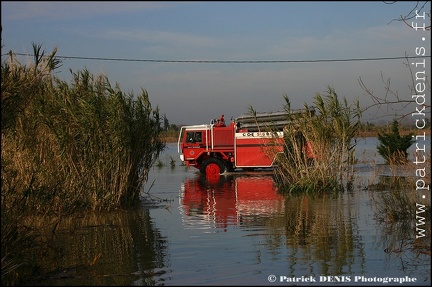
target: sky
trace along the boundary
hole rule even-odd
[[[430,82],[430,31],[416,30],[395,19],[408,14],[416,5],[415,1],[389,3],[384,1],[338,2],[245,1],[191,2],[150,1],[136,2],[119,1],[99,2],[79,1],[67,2],[1,1],[2,62],[9,51],[16,53],[32,53],[32,43],[40,44],[47,54],[57,48],[57,56],[67,57],[55,75],[66,81],[73,79],[70,73],[85,69],[96,75],[105,74],[113,86],[116,82],[122,91],[139,95],[143,89],[148,92],[151,104],[167,117],[170,124],[204,124],[224,114],[226,119],[235,118],[249,111],[251,107],[258,112],[282,111],[285,103],[284,96],[288,97],[294,110],[301,108],[306,104],[313,107],[316,94],[325,96],[328,86],[334,88],[340,99],[346,99],[350,105],[358,100],[362,108],[367,108],[361,120],[373,122],[401,114],[415,112],[416,102],[399,111],[370,108],[374,103],[359,83],[359,78],[376,97],[386,96],[386,82],[390,82],[390,90],[406,101],[412,101],[410,88],[413,84],[410,72],[425,71]],[[420,19],[415,20],[418,26],[430,24],[430,19]],[[425,55],[415,55],[418,47],[424,47]],[[430,83],[428,85],[428,101],[430,114]],[[406,60],[405,55],[420,57]],[[430,11],[430,1],[425,11]],[[376,59],[372,60],[355,60],[351,59]]]

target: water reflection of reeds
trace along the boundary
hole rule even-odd
[[[315,270],[316,273],[325,274],[342,274],[353,263],[354,258],[361,259],[361,245],[358,239],[354,239],[356,230],[356,223],[353,219],[352,210],[346,207],[342,197],[335,199],[331,195],[309,196],[304,195],[296,197],[287,197],[285,201],[285,215],[288,220],[285,228],[287,239],[287,245],[293,249],[293,253],[298,253],[298,249],[301,249],[303,254],[316,262],[320,262],[319,270]]]
[[[148,283],[152,281],[155,274],[163,272],[165,241],[154,228],[150,220],[148,210],[129,212],[113,212],[101,215],[93,214],[86,214],[79,218],[75,217],[64,219],[57,227],[55,234],[49,229],[41,231],[39,253],[34,256],[40,256],[39,265],[41,277],[36,280],[48,285],[66,285],[83,285],[132,285],[136,282]],[[44,227],[39,223],[33,223],[33,227],[38,228]]]
[[[401,176],[380,176],[377,184],[371,185],[375,214],[377,221],[382,227],[383,231],[381,241],[383,245],[383,249],[389,254],[394,254],[399,255],[403,252],[406,256],[413,257],[421,257],[428,256],[427,260],[430,261],[430,236],[431,218],[430,202],[422,198],[418,192],[414,189],[415,185],[414,179]]]
[[[311,265],[310,274],[331,275],[346,274],[351,268],[353,264],[360,264],[365,260],[361,242],[358,233],[358,229],[356,220],[355,209],[350,209],[347,205],[346,199],[341,196],[334,198],[330,195],[323,194],[314,196],[303,195],[295,196],[285,196],[285,212],[284,217],[276,220],[272,223],[274,229],[277,229],[284,234],[286,240],[285,244],[288,248],[288,259],[294,275],[295,273],[296,264],[303,265],[307,262]]]

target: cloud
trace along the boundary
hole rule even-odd
[[[385,57],[404,56],[404,52],[409,48],[412,48],[412,42],[417,38],[414,32],[405,26],[375,26],[363,30],[359,29],[341,30],[323,34],[315,37],[308,36],[302,37],[291,37],[274,43],[268,46],[266,54],[272,55],[276,58],[291,60],[341,59],[350,58]],[[401,46],[401,39],[404,39],[403,44]]]
[[[109,15],[120,14],[126,12],[134,12],[139,11],[143,12],[148,11],[152,11],[156,9],[165,9],[187,4],[184,2],[168,2],[162,1],[158,2],[144,1],[131,2],[125,1],[114,1],[110,2],[102,1],[87,1],[83,2],[79,1],[58,2],[54,1],[50,2],[40,1],[31,2],[21,1],[2,1],[2,10],[6,9],[8,13],[1,16],[8,20],[31,20],[40,19],[44,20],[48,19],[51,20],[96,17],[98,15]]]
[[[203,36],[184,33],[161,31],[125,30],[106,30],[102,35],[102,37],[107,38],[114,39],[118,41],[129,41],[129,40],[142,42],[143,43],[149,43],[155,46],[160,47],[168,47],[172,46],[179,47],[186,47],[205,48],[212,47],[218,43],[217,40],[210,37]]]

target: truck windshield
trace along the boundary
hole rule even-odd
[[[202,140],[202,133],[200,130],[199,132],[195,131],[189,131],[191,132],[187,132],[186,142],[191,143],[201,142]]]

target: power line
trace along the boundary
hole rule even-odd
[[[411,56],[389,57],[365,58],[332,59],[301,60],[226,60],[228,61],[220,60],[172,60],[150,59],[137,59],[115,58],[90,57],[70,56],[55,56],[56,58],[67,59],[87,60],[106,61],[131,62],[142,62],[165,63],[199,63],[222,64],[250,64],[273,63],[306,63],[329,62],[344,62],[367,61],[377,61],[388,60],[407,59],[422,58],[431,57],[430,55],[428,56]],[[24,53],[14,53],[15,55],[26,56],[33,56],[32,54]],[[4,56],[9,54],[3,54]]]

